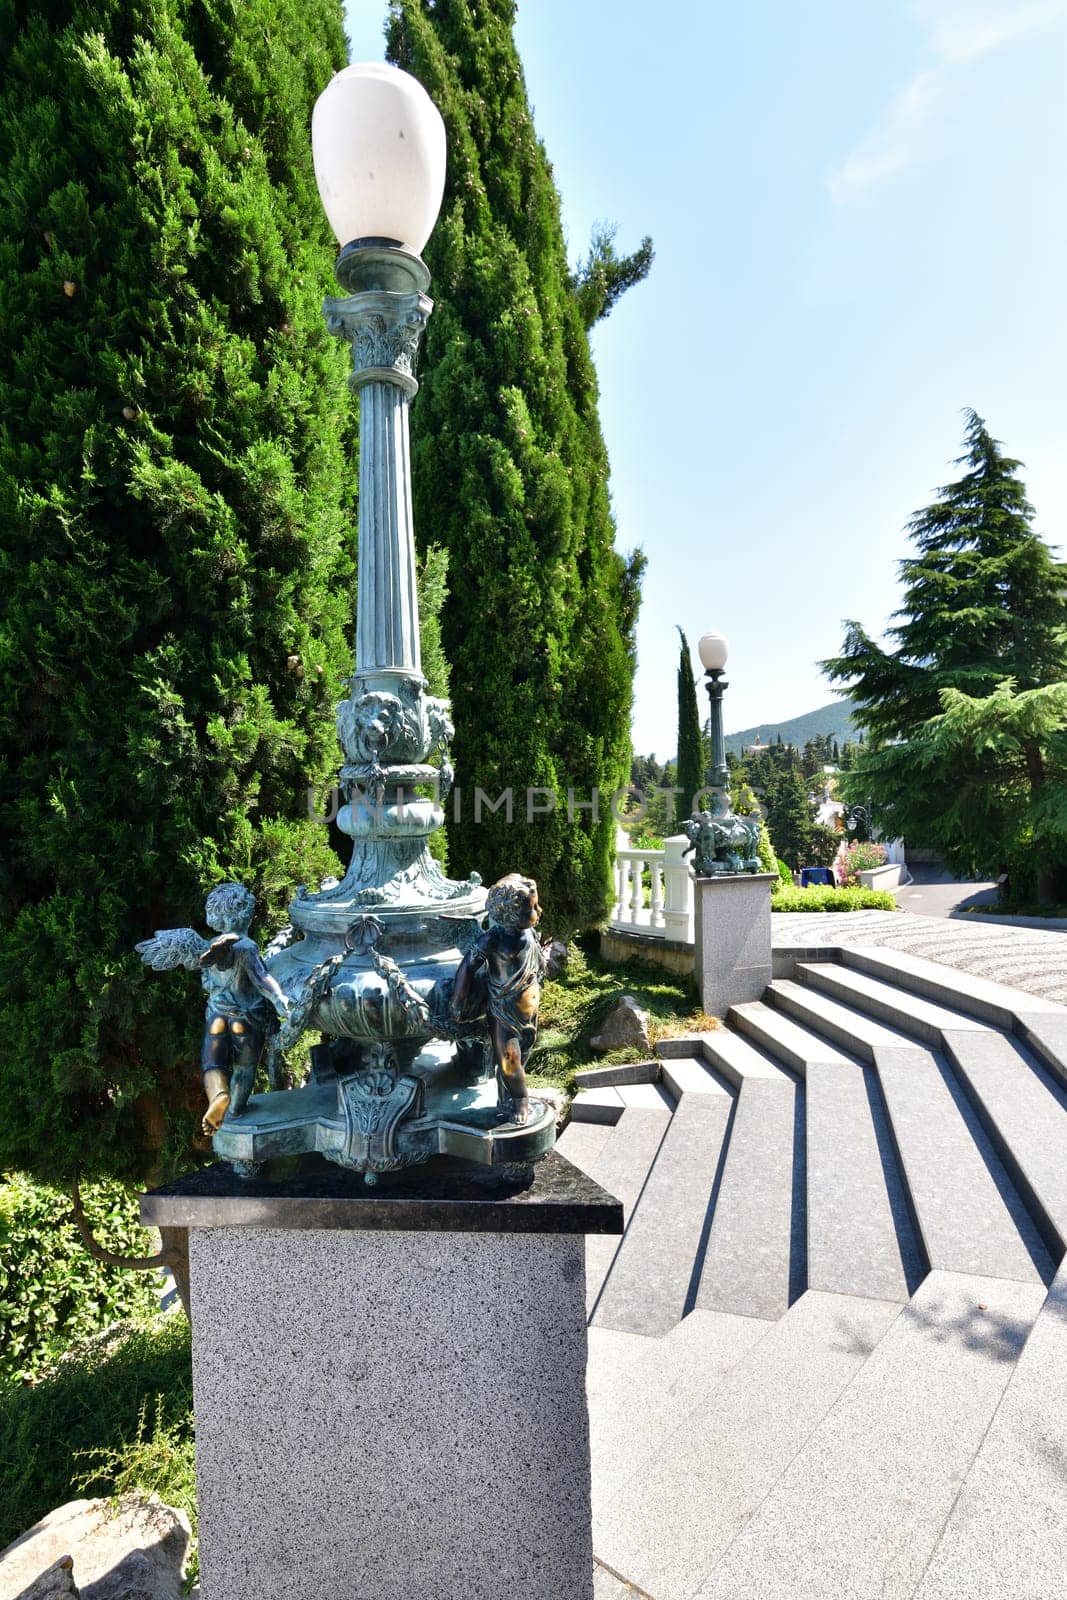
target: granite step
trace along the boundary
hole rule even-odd
[[[753,1596],[800,1595],[815,1600],[904,1600],[913,1594],[997,1408],[1044,1296],[1039,1286],[938,1272],[929,1277],[798,1451],[735,1542],[696,1592],[700,1600],[752,1600]],[[973,1594],[966,1584],[957,1584],[945,1594]],[[1019,1596],[1014,1582],[997,1593]]]
[[[594,1551],[599,1559],[659,1600],[689,1600],[867,1358],[868,1354],[902,1310],[896,1303],[808,1292],[765,1332],[670,1433],[658,1434],[656,1451],[640,1458],[627,1479],[616,1478],[612,1495],[594,1495]],[[804,1592],[792,1583],[779,1591],[784,1596]],[[773,1594],[755,1587],[749,1594]]]
[[[616,1086],[599,1086],[593,1088],[578,1090],[571,1103],[570,1114],[570,1123],[599,1123],[613,1126],[621,1117],[624,1105],[620,1092]]]
[[[928,1269],[908,1207],[906,1189],[893,1144],[875,1072],[776,1008],[758,1002],[732,1007],[728,1018],[805,1079],[807,1234],[807,1286],[812,1289],[904,1301]]]
[[[702,1059],[737,1089],[747,1080],[760,1079],[791,1083],[795,1081],[792,1074],[763,1050],[734,1031],[724,1028],[699,1036]]]
[[[803,1086],[782,1075],[743,1077],[734,1110],[720,1183],[714,1201],[707,1247],[700,1271],[695,1306],[704,1309],[771,1319],[781,1316],[805,1285]]]
[[[1025,1043],[1061,1084],[1067,1086],[1067,1016],[1028,1012],[1016,1018],[1016,1030]]]
[[[731,1007],[728,1014],[728,1023],[763,1051],[803,1078],[812,1060],[856,1069],[856,1059],[764,1002],[745,1002]]]
[[[588,1392],[594,1505],[607,1510],[624,1487],[684,1421],[703,1404],[713,1389],[772,1325],[752,1318],[694,1311],[665,1337],[657,1339],[593,1325],[589,1330]]]
[[[625,1224],[629,1224],[673,1114],[665,1107],[650,1109],[624,1108],[588,1174],[623,1204]],[[592,1310],[620,1243],[619,1238],[605,1235],[591,1235],[586,1241],[587,1306]]]
[[[774,979],[767,989],[765,999],[772,1005],[840,1049],[870,1064],[874,1063],[875,1047],[908,1047],[912,1042],[907,1036],[808,986],[791,979]]]
[[[914,1043],[907,1048],[876,1048],[878,1075],[925,1254],[931,1269],[1037,1283],[1051,1281],[1053,1266],[1037,1228],[1008,1175],[978,1117],[944,1060],[936,1053]]]
[[[912,993],[942,1004],[955,1011],[965,1013],[991,1026],[1011,1031],[1019,1014],[1041,1014],[1067,1021],[1067,1008],[1053,1001],[1044,999],[959,969],[946,967],[907,952],[875,947],[843,947],[839,954],[846,967],[857,969]]]
[[[622,1580],[599,1563],[594,1563],[593,1582],[593,1600],[651,1600],[644,1592]]]
[[[683,1090],[643,1188],[641,1200],[616,1251],[591,1319],[595,1325],[654,1336],[665,1334],[681,1320],[687,1308],[705,1234],[707,1220],[735,1098],[702,1067],[698,1072],[676,1078]]]
[[[1053,1259],[1058,1263],[1067,1248],[1067,1091],[1026,1051],[1018,1040],[996,1031],[980,1035],[952,1031],[944,1035],[945,1050],[992,1143],[1033,1218]]]
[[[594,1165],[601,1155],[613,1129],[613,1124],[601,1122],[576,1121],[573,1117],[557,1140],[556,1147],[571,1163],[587,1175],[591,1175]]]
[[[1008,1382],[997,1411],[949,1515],[931,1561],[915,1593],[916,1600],[955,1600],[963,1594],[970,1600],[1042,1600],[1063,1591],[1067,1560],[1067,1517],[1064,1513],[1064,1480],[1067,1457],[1067,1266],[1061,1268]]]
[[[649,1083],[619,1084],[616,1089],[622,1101],[623,1106],[629,1108],[658,1110],[666,1108],[669,1112],[674,1109],[677,1097],[670,1093],[669,1088],[658,1081]]]
[[[912,1037],[934,1048],[939,1048],[944,1031],[986,1033],[989,1025],[931,1000],[905,991],[881,978],[837,964],[799,962],[796,968],[798,981]]]

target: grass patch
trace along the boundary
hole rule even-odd
[[[843,912],[865,910],[895,911],[899,909],[893,895],[889,891],[814,885],[806,888],[782,888],[772,893],[771,906],[774,912]]]
[[[597,1056],[588,1045],[621,995],[629,994],[649,1013],[651,1042],[682,1033],[705,1031],[719,1025],[700,1010],[694,982],[641,963],[607,963],[591,950],[571,943],[567,971],[542,986],[538,1039],[526,1065],[531,1081],[550,1084],[570,1095],[574,1090],[574,1075],[579,1069],[596,1064],[615,1063],[644,1059],[648,1053],[637,1049],[619,1051]]]
[[[187,1511],[195,1533],[196,1513],[193,1479],[193,1429],[189,1323],[178,1312],[141,1323],[122,1323],[67,1353],[42,1379],[24,1387],[9,1382],[0,1391],[0,1549],[57,1506],[80,1496],[115,1496],[133,1488],[158,1494],[166,1503]]]

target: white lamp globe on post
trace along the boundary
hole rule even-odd
[[[728,658],[729,644],[725,636],[717,631],[709,631],[702,636],[698,643],[698,654],[705,671],[709,673],[718,673],[724,670]]]
[[[358,63],[339,71],[317,100],[312,116],[312,140],[315,175],[323,207],[342,250],[335,271],[345,289],[406,287],[425,290],[430,276],[419,258],[437,218],[443,195],[446,170],[446,135],[441,115],[420,83],[401,69],[382,63]]]
[[[708,783],[711,788],[726,792],[728,803],[729,777],[725,757],[722,711],[723,692],[728,686],[722,676],[728,657],[729,646],[727,638],[720,632],[712,630],[705,633],[698,642],[698,654],[707,676],[707,686],[710,702],[711,759]]]

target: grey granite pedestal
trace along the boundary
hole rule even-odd
[[[204,1600],[503,1600],[590,1600],[592,1589],[583,1234],[622,1232],[620,1205],[555,1152],[534,1168],[495,1174],[426,1168],[383,1180],[370,1194],[356,1177],[314,1158],[287,1183],[241,1182],[217,1167],[152,1192],[141,1200],[145,1223],[189,1228],[201,1574]]]
[[[695,881],[695,944],[694,969],[704,1011],[711,1016],[723,1017],[731,1005],[759,999],[771,978],[771,892],[778,875],[771,873],[698,877]]]

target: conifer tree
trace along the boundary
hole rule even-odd
[[[680,797],[680,816],[688,816],[695,797],[704,785],[703,756],[703,743],[696,685],[689,648],[684,632],[679,627],[680,650],[677,679],[678,730],[677,781],[682,790]]]
[[[597,386],[586,330],[649,265],[616,257],[609,237],[598,240],[582,273],[569,270],[551,169],[534,128],[513,35],[514,0],[393,0],[388,31],[389,58],[421,80],[443,114],[449,143],[445,200],[426,252],[436,309],[429,323],[412,426],[416,530],[445,544],[450,556],[450,595],[442,617],[445,648],[451,666],[458,785],[449,820],[450,865],[457,876],[476,869],[488,880],[516,867],[537,877],[550,926],[593,922],[606,911],[615,824],[608,801],[627,779],[636,609],[643,558],[617,554],[608,491],[608,465],[597,413]],[[479,788],[492,804],[511,791],[513,822],[503,801],[493,812],[475,795]],[[599,814],[584,808],[599,790]]]
[[[292,888],[336,867],[326,829],[306,817],[307,785],[328,783],[337,763],[332,711],[350,656],[353,573],[354,431],[343,347],[325,333],[319,308],[335,253],[314,187],[307,128],[313,99],[346,58],[339,0],[252,0],[208,6],[185,0],[77,0],[67,5],[0,0],[4,61],[0,83],[0,698],[0,1029],[3,1035],[0,1163],[64,1182],[77,1172],[136,1177],[174,1165],[188,1146],[199,1101],[196,1044],[202,1000],[185,971],[164,982],[144,971],[131,945],[157,927],[202,923],[203,891],[224,877],[244,880],[277,920]]]
[[[1067,839],[1058,785],[1049,778],[1063,760],[1054,711],[1067,675],[1067,569],[1031,527],[1034,514],[1019,476],[1021,463],[1005,455],[975,412],[967,412],[965,474],[909,523],[919,554],[901,564],[906,589],[898,625],[889,631],[898,648],[888,652],[871,641],[856,622],[849,623],[843,653],[823,664],[830,677],[849,684],[862,732],[841,790],[846,803],[872,805],[879,832],[941,849],[953,870],[1011,876],[1015,895],[1050,900],[1067,865]]]
[[[941,712],[941,691],[952,688],[977,698],[990,694],[1000,680],[1010,677],[1021,692],[1067,677],[1067,571],[1032,528],[1034,512],[1018,474],[1022,463],[1004,455],[979,416],[967,411],[966,450],[956,463],[968,468],[961,478],[940,490],[938,500],[912,517],[909,527],[919,553],[899,563],[905,590],[897,624],[888,631],[897,648],[884,651],[856,621],[848,621],[842,654],[823,663],[827,676],[846,687],[855,704],[854,720],[876,740],[905,738],[921,723]]]

